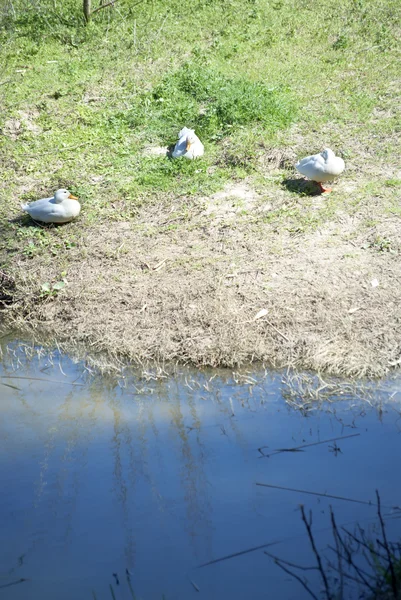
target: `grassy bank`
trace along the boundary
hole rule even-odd
[[[398,2],[342,0],[338,3],[282,0],[171,2],[145,0],[137,4],[122,0],[98,12],[86,27],[79,1],[26,3],[21,0],[5,6],[1,15],[0,135],[2,168],[0,192],[3,323],[55,336],[59,342],[90,344],[90,348],[135,360],[179,360],[198,364],[231,365],[254,359],[354,374],[382,374],[400,363],[400,287],[396,285],[399,271],[401,167],[399,73],[401,27]],[[293,165],[297,157],[319,151],[328,145],[344,157],[348,170],[328,197],[314,196],[314,188],[298,185]],[[82,199],[82,214],[76,222],[62,227],[40,227],[21,215],[20,202],[47,196],[63,185]],[[194,126],[205,145],[205,157],[195,162],[168,161],[161,149],[173,143],[182,125]],[[266,307],[267,317],[253,321],[255,314]]]

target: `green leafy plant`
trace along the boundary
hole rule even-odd
[[[393,247],[392,248],[392,243],[390,239],[381,237],[382,236],[376,236],[372,243],[370,245],[371,248],[376,250],[380,252],[386,252],[393,253],[394,255],[395,251]]]
[[[67,282],[63,277],[63,279],[56,282],[52,284],[47,282],[43,283],[41,286],[41,292],[40,296],[42,297],[57,296],[58,293],[66,287]],[[64,274],[63,272],[62,277]]]

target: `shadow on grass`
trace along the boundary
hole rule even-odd
[[[17,225],[21,228],[27,229],[31,228],[34,229],[50,229],[66,224],[64,223],[47,223],[36,221],[31,217],[27,214],[23,214],[7,221],[10,224]],[[0,236],[1,234],[1,228],[0,230]]]
[[[282,181],[282,185],[291,192],[296,193],[303,196],[316,196],[321,195],[321,191],[319,186],[316,182],[308,180],[302,179],[289,178]]]
[[[176,142],[169,144],[169,146],[167,148],[166,157],[171,160],[173,160],[173,152],[175,148],[176,144]]]
[[[12,305],[14,300],[14,296],[16,289],[16,285],[14,280],[12,276],[0,269],[0,310],[4,309],[8,306]]]

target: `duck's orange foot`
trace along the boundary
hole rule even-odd
[[[317,182],[319,187],[322,194],[325,193],[330,193],[332,190],[332,188],[323,188],[322,184],[319,182]]]

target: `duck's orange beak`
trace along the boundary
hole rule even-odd
[[[191,142],[187,141],[186,148],[186,152],[188,152],[191,146]]]
[[[70,194],[68,198],[71,199],[78,200],[78,197],[74,196],[75,195]]]

